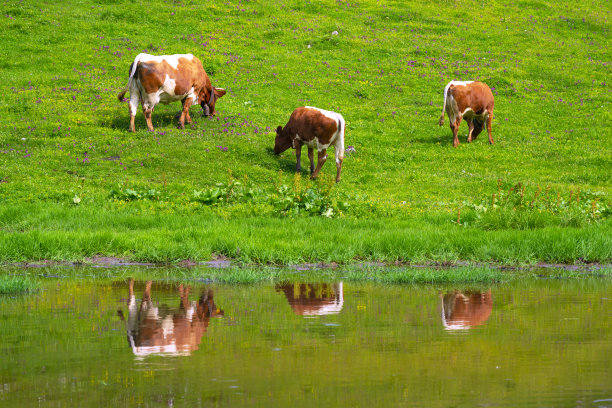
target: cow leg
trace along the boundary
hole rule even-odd
[[[185,287],[181,284],[180,283],[178,290],[179,288],[179,294],[181,302],[179,308],[180,309],[184,310],[188,310],[190,305],[189,304],[189,299],[188,299],[190,291],[190,286]]]
[[[137,92],[131,91],[130,95],[130,99],[128,104],[128,108],[130,115],[130,122],[129,131],[131,132],[135,132],[135,117],[140,100]]]
[[[184,127],[185,119],[188,118],[188,123],[191,123],[191,119],[189,115],[189,109],[193,100],[192,98],[188,98],[183,100],[182,101],[182,106],[183,108],[179,119],[178,128],[183,129]]]
[[[151,305],[151,291],[152,281],[147,281],[145,287],[145,291],[144,291],[142,300],[140,305],[139,316],[143,316],[142,314],[147,312]]]
[[[135,331],[138,325],[138,308],[134,292],[134,280],[130,277],[128,284],[128,312],[127,326],[128,336]]]
[[[472,119],[466,119],[466,121],[468,125],[469,130],[468,135],[467,142],[470,143],[473,141],[472,134],[474,130],[474,123]]]
[[[149,108],[149,107],[146,108],[143,106],[144,113],[147,126],[149,131],[153,132],[154,130],[152,123],[152,119],[151,119],[153,108]]]
[[[455,119],[454,124],[452,121],[450,126],[453,133],[453,147],[457,148],[459,144],[458,133],[459,127],[462,119],[460,116]]]
[[[335,152],[336,158],[335,156],[337,170],[336,183],[340,182],[341,178],[341,171],[343,159],[343,155],[342,157],[337,151]]]
[[[147,302],[151,301],[151,293],[152,281],[147,281],[145,286],[145,290],[143,294],[143,302],[147,301]]]
[[[311,179],[315,179],[317,178],[319,173],[327,158],[327,156],[326,149],[324,149],[318,152],[318,154],[317,166],[311,177]]]
[[[295,146],[296,154],[296,173],[299,173],[301,170],[301,147],[302,147],[301,143],[298,142],[296,148]]]
[[[492,125],[492,114],[488,114],[487,117],[487,128],[489,139],[490,144],[494,144],[494,141],[492,137],[492,131],[491,133]]]
[[[314,171],[314,149],[312,148],[308,148],[308,156],[310,163],[310,174],[312,175]]]

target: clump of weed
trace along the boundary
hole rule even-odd
[[[531,229],[551,226],[580,227],[590,224],[599,222],[609,217],[612,213],[612,206],[605,199],[605,193],[576,190],[571,190],[564,193],[552,190],[549,186],[543,189],[538,185],[536,189],[529,188],[520,182],[515,184],[508,189],[504,189],[502,181],[498,179],[498,187],[496,192],[478,202],[463,202],[463,207],[467,209],[462,219],[461,210],[458,211],[456,223],[462,225],[467,226],[471,224],[488,230],[509,228],[518,229]]]
[[[158,201],[162,198],[162,194],[159,190],[152,188],[146,188],[142,189],[132,188],[126,187],[122,185],[117,185],[116,187],[112,188],[109,194],[109,198],[113,200],[129,202],[133,201],[142,200]]]
[[[266,190],[252,186],[246,179],[244,183],[232,179],[227,183],[218,183],[213,187],[202,190],[194,190],[192,197],[193,201],[210,206],[222,206],[242,204],[268,204],[273,213],[284,216],[291,215],[306,215],[330,217],[341,214],[349,207],[348,203],[334,198],[332,194],[332,187],[314,184],[305,188],[301,186],[300,176],[297,174],[292,187],[282,184],[272,186]]]
[[[13,294],[21,294],[30,293],[38,290],[38,285],[35,281],[30,278],[22,276],[0,276],[0,295]]]

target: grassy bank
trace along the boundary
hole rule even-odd
[[[0,273],[0,294],[13,294],[33,292],[42,287],[53,286],[53,282],[86,281],[98,283],[123,282],[132,279],[138,281],[150,280],[168,283],[248,285],[265,285],[285,283],[317,283],[328,282],[374,283],[394,285],[455,285],[460,284],[464,286],[504,284],[520,282],[532,282],[544,279],[561,280],[580,280],[587,281],[591,279],[609,281],[612,277],[612,268],[608,266],[572,268],[552,267],[517,268],[513,269],[488,267],[475,265],[447,267],[409,267],[403,266],[355,265],[332,268],[315,265],[302,265],[291,267],[250,266],[240,267],[233,266],[221,267],[196,266],[192,267],[131,265],[127,266],[107,266],[103,267],[84,264],[71,266],[61,265],[27,268],[14,266],[1,268]]]
[[[329,219],[322,217],[270,218],[251,217],[226,219],[215,215],[179,214],[140,215],[129,210],[106,212],[84,207],[69,208],[29,206],[19,217],[13,213],[1,219],[5,227],[0,239],[2,262],[37,260],[79,260],[100,254],[122,257],[136,261],[175,262],[185,259],[204,261],[215,255],[222,255],[241,262],[285,264],[308,262],[332,262],[349,263],[367,260],[371,261],[420,263],[427,262],[482,261],[504,264],[547,262],[604,262],[612,257],[612,239],[609,222],[577,228],[561,227],[547,227],[529,230],[485,230],[474,227],[457,225],[443,216],[417,219],[384,218],[359,220]]]
[[[461,260],[507,264],[545,262],[608,262],[612,259],[610,90],[609,5],[600,2],[538,1],[479,3],[474,1],[394,2],[390,1],[254,2],[228,1],[224,3],[111,1],[43,3],[29,1],[0,3],[2,23],[0,130],[0,263],[48,259],[76,261],[96,255],[119,256],[138,261],[173,262],[188,259],[200,261],[221,255],[244,262],[284,264],[304,262],[452,262]],[[141,111],[137,116],[135,134],[127,133],[129,119],[126,105],[116,101],[116,94],[126,84],[128,67],[138,53],[166,54],[191,52],[200,58],[215,85],[229,91],[217,104],[218,116],[213,120],[202,119],[193,107],[194,125],[176,130],[178,104],[157,106],[153,114],[154,133],[147,132]],[[342,113],[347,122],[346,145],[353,147],[345,159],[342,183],[333,185],[334,162],[325,164],[319,181],[309,181],[307,173],[295,176],[293,151],[273,156],[273,128],[286,122],[293,108],[310,104]],[[449,127],[438,127],[444,84],[451,80],[485,80],[495,94],[494,146],[481,137],[471,144],[466,143],[467,126],[462,124],[459,149],[453,149]]]

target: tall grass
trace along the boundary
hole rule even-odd
[[[0,295],[10,295],[30,293],[38,290],[39,284],[36,280],[26,276],[10,276],[0,275]]]

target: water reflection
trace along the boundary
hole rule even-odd
[[[134,281],[129,279],[129,288],[127,328],[127,336],[129,344],[136,356],[142,357],[154,354],[170,356],[188,355],[193,351],[197,350],[202,338],[208,327],[210,318],[223,316],[223,311],[217,308],[214,302],[213,291],[203,289],[198,301],[189,301],[190,286],[178,285],[179,308],[170,308],[165,305],[158,306],[152,301],[151,292],[152,281],[147,281],[140,306],[138,307],[134,291]],[[119,311],[121,317],[123,318],[121,311]]]
[[[476,292],[468,291],[464,292],[456,290],[454,291],[441,295],[442,321],[446,330],[464,330],[469,329],[474,326],[482,325],[487,321],[491,313],[493,304],[492,298],[490,289],[486,292]]]
[[[343,305],[343,285],[341,281],[338,283],[290,283],[280,284],[275,287],[277,292],[283,291],[294,312],[299,315],[312,316],[335,314],[339,313],[342,309]]]

